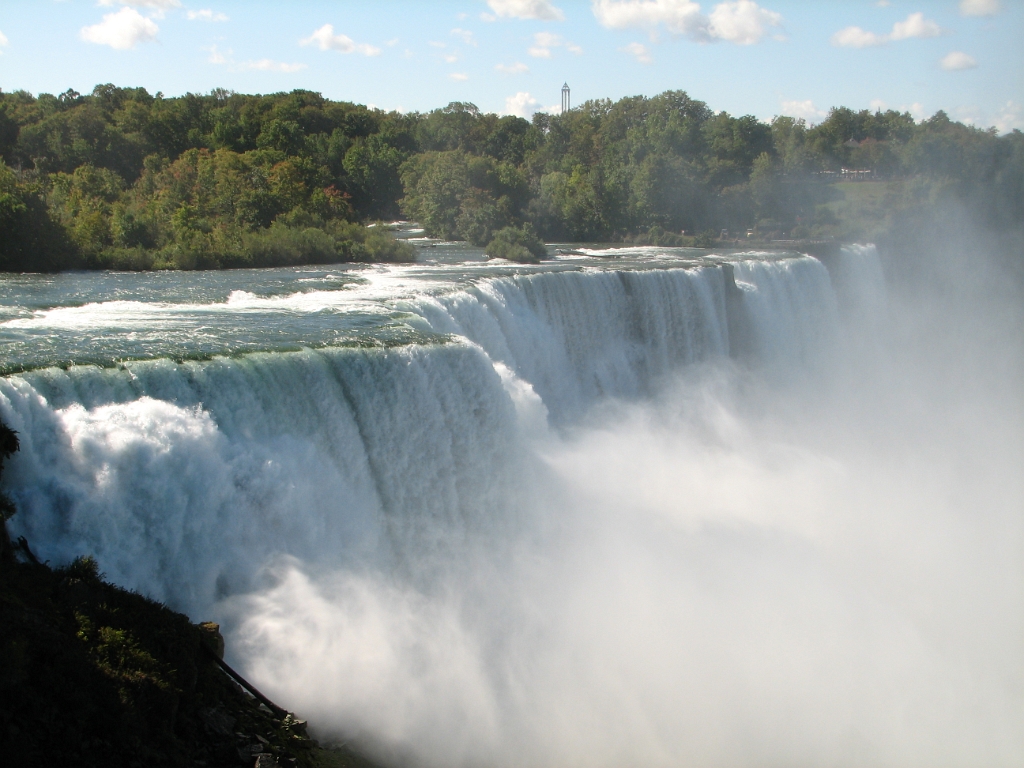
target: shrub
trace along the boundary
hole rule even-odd
[[[700,248],[710,248],[714,247],[716,240],[716,233],[712,230],[705,230],[696,236],[694,240],[694,246]]]
[[[246,234],[243,243],[243,249],[251,261],[251,265],[257,267],[283,266],[302,264],[321,264],[332,263],[342,260],[335,238],[323,230],[310,227],[301,229],[288,227],[274,223],[270,228]]]
[[[542,242],[536,235],[530,223],[519,227],[506,227],[495,233],[494,237],[485,249],[485,254],[491,258],[500,258],[521,263],[537,263],[541,260],[548,257],[547,249]]]
[[[415,248],[409,243],[396,239],[380,227],[369,229],[361,227],[364,233],[363,244],[370,261],[379,262],[402,263],[414,262],[416,258]]]

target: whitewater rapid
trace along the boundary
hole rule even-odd
[[[294,273],[251,271],[242,279],[159,287],[112,276],[83,298],[7,308],[0,318],[0,339],[11,351],[0,387],[0,418],[19,433],[21,450],[4,470],[4,489],[19,508],[10,528],[53,564],[92,553],[107,576],[201,619],[223,622],[233,658],[260,687],[318,723],[324,738],[352,739],[379,759],[428,765],[533,764],[902,764],[919,755],[967,755],[983,735],[989,764],[1011,764],[1024,743],[1021,693],[1004,688],[990,657],[1021,682],[1012,630],[1022,625],[1019,589],[1000,592],[1002,623],[973,615],[989,655],[968,648],[977,634],[949,635],[970,611],[949,593],[948,573],[972,590],[992,589],[993,567],[1019,567],[1020,524],[1008,512],[1021,496],[1004,467],[1020,450],[1016,431],[1000,432],[1002,455],[969,482],[934,470],[950,465],[950,433],[925,420],[909,422],[890,400],[903,380],[878,359],[891,317],[879,255],[871,246],[848,246],[826,266],[812,256],[752,254],[711,259],[638,253],[619,264],[582,259],[533,270],[464,264]],[[992,513],[963,519],[955,499],[966,496]]]

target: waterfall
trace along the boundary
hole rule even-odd
[[[1020,639],[1024,603],[1012,578],[1020,569],[1020,400],[1005,372],[1018,362],[992,361],[967,330],[975,367],[956,371],[948,332],[919,343],[929,324],[909,322],[889,299],[875,248],[850,245],[829,260],[749,254],[646,266],[437,269],[427,287],[411,279],[375,306],[387,286],[358,284],[367,331],[339,336],[359,343],[201,357],[38,368],[0,378],[0,418],[19,433],[22,448],[4,469],[4,489],[19,507],[10,527],[55,565],[91,553],[109,578],[225,628],[229,660],[264,692],[317,725],[318,738],[348,740],[383,764],[435,766],[508,765],[1018,764],[1021,753]],[[350,307],[342,288],[273,298],[305,329]],[[265,297],[234,292],[226,303],[186,309],[182,315],[230,313],[240,303],[266,311]],[[40,335],[45,325],[28,312],[21,322]]]
[[[706,268],[640,271],[547,273],[515,278],[492,279],[457,294],[410,303],[407,308],[424,319],[432,331],[459,335],[481,346],[492,360],[505,365],[539,394],[556,423],[568,422],[601,396],[634,397],[649,394],[660,377],[686,364],[728,354],[729,348],[724,305],[724,285],[720,268]]]
[[[314,564],[397,563],[409,553],[436,550],[440,559],[453,538],[513,516],[514,482],[525,452],[516,407],[516,387],[536,394],[552,425],[569,425],[601,398],[649,397],[662,378],[686,365],[730,355],[722,269],[710,266],[688,269],[564,272],[491,278],[452,293],[406,300],[398,307],[411,314],[410,324],[453,339],[448,343],[375,349],[329,348],[281,353],[256,353],[194,361],[139,361],[106,368],[88,365],[37,370],[0,379],[0,414],[20,434],[22,448],[6,476],[6,487],[21,511],[11,524],[49,560],[61,563],[86,552],[98,557],[109,577],[183,609],[202,612],[218,598],[251,588],[253,575],[274,554],[286,554]],[[816,260],[742,262],[736,267],[759,341],[758,356],[796,362],[823,333],[834,332],[835,310],[827,273]]]

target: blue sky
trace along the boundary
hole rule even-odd
[[[103,82],[177,95],[221,87],[252,94],[308,88],[332,98],[405,111],[426,111],[454,101],[471,101],[486,111],[521,114],[558,107],[562,82],[571,85],[573,103],[681,89],[718,110],[767,118],[784,113],[820,122],[830,106],[907,109],[920,119],[944,108],[953,118],[1004,131],[1024,128],[1024,4],[1018,0],[949,0],[945,2],[742,0],[698,3],[687,0],[451,0],[441,2],[320,0],[316,2],[185,0],[4,0],[0,6],[0,89],[58,93],[70,88],[84,93]]]

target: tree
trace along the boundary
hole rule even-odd
[[[36,186],[19,182],[15,173],[0,160],[0,271],[48,271],[74,266],[77,262],[77,252],[63,228],[51,218],[49,211]]]

